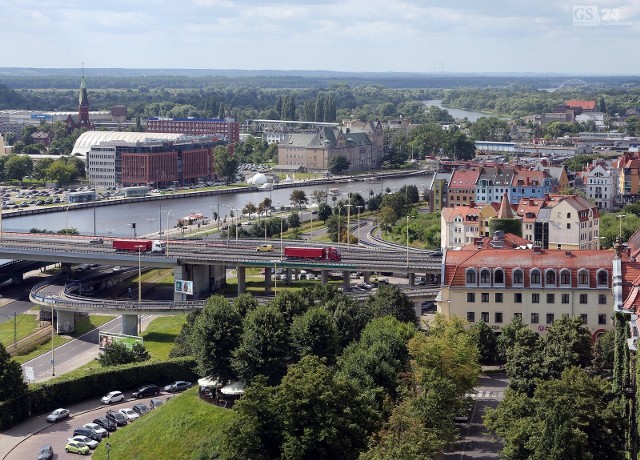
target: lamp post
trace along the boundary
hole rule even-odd
[[[96,236],[96,193],[94,190],[93,201],[93,207],[92,205],[93,211],[93,236]]]
[[[168,258],[169,254],[169,219],[173,212],[173,210],[167,210],[169,211],[165,211],[167,216],[166,235],[166,249],[165,254]]]
[[[622,219],[627,216],[624,214],[620,214],[622,215],[617,215],[617,217],[619,220],[619,236],[621,240],[622,238]]]
[[[350,208],[353,206],[350,204],[348,204],[344,206],[347,207],[348,212],[347,213],[347,226],[346,228],[347,244],[350,244],[351,239],[350,236]]]
[[[54,312],[54,303],[53,298],[50,296],[46,298],[48,299],[51,305],[51,328],[52,326],[51,333],[51,360],[52,372],[52,376],[55,376],[55,357],[54,334],[55,329]]]
[[[276,297],[277,293],[277,261],[278,263],[277,259],[276,259],[272,261],[274,264],[273,281],[274,279],[274,298]]]
[[[110,453],[111,447],[110,443],[107,442],[105,446],[106,447],[107,455],[107,460],[110,460]]]
[[[342,206],[338,206],[338,244],[340,244],[341,240],[341,212]]]
[[[360,231],[360,211],[363,207],[362,205],[358,205],[357,207],[356,205],[357,211],[357,221],[358,219],[357,226],[357,234],[358,244],[360,239],[360,237],[359,239]]]
[[[136,247],[138,250],[138,310],[140,313],[142,296],[141,285],[141,252],[144,247],[143,245],[137,245]],[[141,334],[141,317],[138,313],[138,330]]]
[[[283,258],[283,218],[284,217],[280,216],[280,259],[282,262]]]
[[[238,241],[238,225],[240,222],[240,217],[239,213],[242,211],[239,209],[234,209],[235,214],[236,218],[235,233],[235,242],[237,245]]]
[[[406,217],[407,224],[406,222],[406,264],[408,268],[409,266],[409,221],[410,217],[408,214]]]

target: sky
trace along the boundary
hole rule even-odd
[[[73,68],[84,67],[276,70],[315,70],[389,72],[527,72],[577,74],[640,74],[638,43],[640,36],[640,0],[596,0],[590,4],[560,0],[289,0],[5,0],[0,17],[0,35],[4,44],[0,59],[0,67],[40,67]]]

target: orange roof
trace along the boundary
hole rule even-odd
[[[583,110],[595,110],[596,106],[596,101],[594,100],[588,101],[590,100],[567,100],[565,104],[569,107],[572,108],[580,108]]]
[[[453,173],[448,187],[449,190],[456,189],[470,190],[474,190],[477,181],[480,174],[480,168],[466,168],[464,169],[456,169]]]

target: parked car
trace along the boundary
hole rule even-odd
[[[122,401],[124,401],[124,396],[122,392],[120,391],[113,391],[105,395],[101,400],[102,404],[110,404]]]
[[[157,385],[153,384],[149,384],[141,387],[136,391],[133,392],[132,395],[135,398],[141,398],[151,396],[155,396],[159,394],[160,390]]]
[[[76,428],[73,432],[73,436],[81,435],[82,436],[86,436],[97,441],[101,441],[102,439],[102,435],[96,433],[95,431],[85,427],[78,427],[80,428]]]
[[[56,422],[64,419],[69,417],[71,412],[67,409],[60,408],[55,410],[45,418],[49,422]]]
[[[83,427],[93,430],[96,434],[100,435],[103,438],[107,436],[107,430],[103,427],[98,424],[94,423],[86,423]]]
[[[119,412],[113,411],[109,411],[106,413],[106,417],[116,423],[117,426],[119,427],[127,425],[129,419]]]
[[[67,442],[74,442],[72,441],[82,442],[86,444],[91,449],[95,449],[99,444],[99,442],[92,439],[88,437],[80,435],[78,435],[71,438],[67,439]]]
[[[100,426],[106,430],[112,432],[116,430],[117,428],[117,424],[112,420],[106,417],[101,417],[94,419],[92,422]]]
[[[90,450],[89,446],[82,442],[78,441],[71,441],[66,444],[65,449],[66,453],[75,453],[85,455],[89,454]]]
[[[164,387],[164,390],[171,393],[184,391],[190,388],[191,388],[192,384],[191,382],[185,381],[177,381]]]
[[[155,409],[159,407],[163,404],[162,400],[157,398],[154,398],[150,400],[150,408],[151,410]]]
[[[138,403],[133,406],[133,410],[141,416],[149,412],[150,410],[148,406],[146,404],[142,403]]]
[[[40,460],[49,460],[53,459],[53,448],[49,445],[44,445],[39,450],[37,459]]]
[[[118,411],[127,418],[129,422],[132,422],[138,419],[140,416],[139,414],[130,408],[123,408]]]

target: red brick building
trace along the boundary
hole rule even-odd
[[[225,140],[229,143],[235,143],[239,142],[240,125],[232,119],[211,119],[189,118],[165,118],[155,117],[147,119],[147,132],[168,133],[180,133],[188,135],[197,135],[214,136]]]

